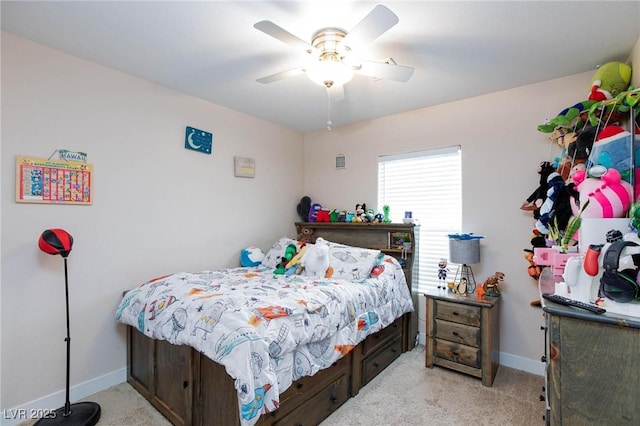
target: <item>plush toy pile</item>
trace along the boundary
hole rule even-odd
[[[359,223],[390,223],[389,214],[389,206],[383,206],[384,214],[379,212],[375,213],[374,209],[368,208],[365,203],[357,203],[354,210],[340,210],[335,208],[331,209],[324,207],[319,203],[312,203],[310,197],[304,196],[297,206],[297,213],[303,222],[336,222]]]
[[[570,228],[578,229],[582,218],[615,218],[626,217],[633,200],[640,197],[640,184],[636,184],[635,190],[630,182],[640,182],[640,155],[636,155],[635,164],[632,164],[632,151],[640,152],[640,134],[636,104],[640,98],[640,90],[629,87],[631,79],[631,66],[620,62],[610,62],[601,66],[593,77],[590,90],[586,93],[587,98],[563,110],[554,118],[538,126],[537,130],[550,135],[548,139],[560,149],[560,155],[551,161],[542,161],[537,170],[538,187],[520,205],[521,210],[531,212],[533,216],[531,247],[524,250],[529,275],[535,279],[539,278],[540,268],[532,259],[532,248],[557,245],[565,252],[579,240],[579,233]],[[623,125],[637,129],[636,146],[631,146],[632,134],[624,129]],[[636,111],[635,116],[631,117],[630,111]]]

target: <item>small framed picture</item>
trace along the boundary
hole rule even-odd
[[[412,242],[411,238],[411,234],[407,232],[390,232],[390,248],[397,248],[399,249],[406,248],[405,243],[410,246]]]
[[[255,160],[251,158],[243,157],[234,157],[234,173],[235,177],[254,178],[255,176]]]

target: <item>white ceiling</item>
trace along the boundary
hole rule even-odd
[[[362,56],[380,61],[392,57],[396,63],[415,67],[415,73],[408,82],[402,83],[357,75],[344,86],[345,100],[331,104],[331,117],[334,127],[587,71],[595,71],[597,65],[613,60],[626,61],[640,34],[640,2],[598,1],[442,1],[319,1],[259,2],[237,1],[137,1],[32,2],[2,0],[0,7],[2,30],[206,100],[302,132],[324,129],[328,110],[326,90],[303,75],[269,84],[258,83],[255,79],[300,65],[304,54],[254,28],[253,24],[262,20],[270,20],[307,42],[315,30],[329,26],[351,30],[377,3],[383,3],[399,17],[399,23],[376,39]]]

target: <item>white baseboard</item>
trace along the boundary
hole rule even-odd
[[[538,360],[533,360],[526,358],[502,352],[499,352],[499,364],[508,367],[519,370],[525,371],[535,375],[544,376],[545,372],[545,365],[542,361]]]
[[[38,414],[46,413],[64,406],[66,397],[66,388],[38,399],[14,408],[10,408],[3,410],[0,414],[0,426],[15,426],[28,420],[38,418]],[[70,396],[69,398],[72,403],[93,394],[126,381],[127,375],[126,367],[104,375],[70,387]]]
[[[544,376],[545,372],[545,365],[539,360],[533,360],[503,352],[499,352],[499,364],[511,368],[531,373],[537,375]],[[425,333],[419,332],[419,344],[425,345],[426,341],[426,337]]]

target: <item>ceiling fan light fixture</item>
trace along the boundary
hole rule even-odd
[[[307,74],[310,80],[322,86],[329,88],[333,86],[339,86],[345,84],[351,80],[353,76],[353,73],[350,67],[340,62],[332,60],[321,60],[316,63],[307,70]]]

